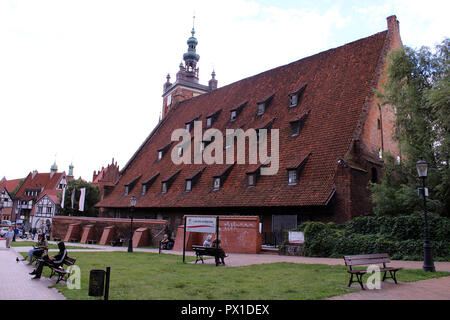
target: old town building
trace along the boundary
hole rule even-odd
[[[379,91],[386,76],[387,56],[389,51],[402,46],[399,31],[399,23],[394,15],[387,18],[387,30],[333,49],[322,52],[219,88],[213,74],[209,86],[198,85],[198,55],[195,50],[197,43],[193,30],[188,42],[188,49],[174,85],[169,81],[164,85],[162,119],[120,172],[120,177],[111,190],[97,206],[103,209],[106,217],[128,217],[131,197],[137,197],[135,217],[146,218],[162,218],[167,220],[172,231],[182,223],[182,215],[189,214],[256,215],[262,218],[262,232],[272,233],[293,227],[303,221],[312,220],[343,222],[373,210],[367,185],[369,181],[377,182],[382,172],[384,151],[398,156],[400,151],[393,138],[394,112],[392,106],[381,105],[374,92]],[[279,152],[272,155],[271,163],[261,161],[238,163],[235,151],[230,162],[219,164],[176,164],[173,160],[174,155],[183,156],[187,151],[190,158],[207,153],[216,155],[219,149],[208,149],[209,145],[217,146],[208,139],[202,139],[200,148],[185,149],[176,141],[171,141],[172,132],[180,128],[193,135],[199,132],[202,136],[208,128],[217,128],[225,137],[226,129],[256,130],[267,129],[267,143],[269,151],[276,141],[274,132],[278,132]],[[267,175],[261,173],[277,161],[279,169],[273,174]],[[236,146],[225,144],[224,152]],[[247,142],[245,148],[246,154],[251,151]]]

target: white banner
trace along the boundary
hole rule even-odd
[[[71,198],[71,207],[73,210],[74,206],[75,198],[75,193],[76,191],[75,186],[72,191]]]
[[[304,243],[304,236],[303,232],[299,232],[289,231],[289,243]]]
[[[217,218],[215,217],[187,217],[186,220],[186,231],[189,232],[215,233],[216,231],[216,224]]]
[[[61,201],[61,208],[64,208],[64,204],[65,196],[66,188],[64,187],[63,189]]]
[[[86,188],[81,188],[80,190],[81,192],[79,202],[79,211],[84,211],[84,207],[85,199]]]

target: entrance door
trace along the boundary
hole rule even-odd
[[[278,246],[280,245],[284,242],[285,238],[285,231],[291,229],[293,229],[297,227],[297,215],[273,215],[272,218],[272,225],[273,241],[274,245]]]

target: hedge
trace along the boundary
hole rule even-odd
[[[422,215],[394,216],[370,216],[358,217],[344,224],[325,223],[319,222],[306,222],[299,226],[296,230],[304,232],[305,238],[302,255],[314,257],[341,257],[345,255],[381,253],[387,252],[392,259],[417,260],[423,260],[424,219]],[[450,219],[434,215],[429,215],[429,227],[434,259],[450,261]]]

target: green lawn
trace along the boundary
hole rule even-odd
[[[35,245],[37,243],[33,241],[17,241],[15,242],[11,242],[11,246],[14,247],[25,247],[23,246],[29,247],[27,246],[31,247]],[[92,248],[86,247],[70,246],[66,246],[66,249],[94,249]],[[55,244],[48,244],[48,249],[58,249],[58,246]]]
[[[107,266],[111,266],[110,299],[183,299],[190,300],[221,299],[239,300],[243,299],[256,300],[266,299],[272,300],[322,299],[355,291],[355,289],[347,289],[348,275],[344,266],[313,265],[289,263],[282,263],[264,264],[242,267],[217,267],[213,265],[209,265],[182,263],[182,257],[170,254],[159,254],[140,252],[129,253],[125,252],[73,252],[68,255],[77,258],[76,264],[81,268],[81,290],[69,290],[63,282],[55,286],[69,299],[92,299],[88,295],[89,272],[93,269],[101,269],[105,270]],[[444,272],[426,273],[420,270],[402,270],[397,273],[399,281],[408,282],[450,275]],[[49,276],[49,269],[45,268],[44,276]],[[187,261],[192,261],[193,257],[186,257]]]

